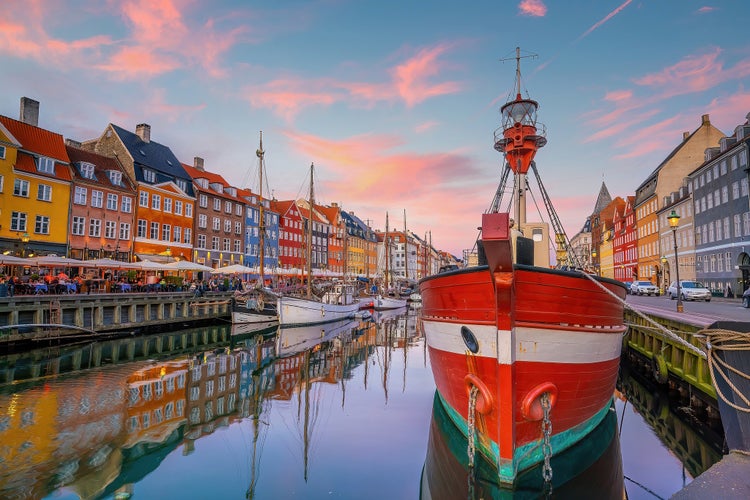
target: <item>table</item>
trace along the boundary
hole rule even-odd
[[[37,294],[45,294],[49,292],[48,288],[46,284],[44,284],[38,283],[34,285],[34,293]]]

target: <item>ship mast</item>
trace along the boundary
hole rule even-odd
[[[313,218],[314,196],[314,183],[313,179],[314,175],[314,164],[311,162],[310,173],[309,211],[309,218],[307,232],[307,249],[306,253],[307,281],[307,299],[312,300],[312,232]]]
[[[408,239],[407,232],[406,215],[406,211],[404,208],[404,258],[405,256],[404,265],[405,277],[407,284],[409,279],[408,270]]]
[[[388,240],[389,238],[389,232],[388,211],[386,214],[386,224],[384,241],[385,251],[385,275],[386,295],[390,287],[390,254],[389,249],[390,245]]]
[[[502,117],[502,130],[495,130],[495,149],[504,154],[507,164],[514,174],[515,179],[514,214],[516,228],[521,229],[526,222],[526,205],[527,173],[532,163],[537,150],[545,145],[547,141],[544,135],[544,126],[540,124],[541,132],[538,128],[536,113],[539,105],[535,100],[521,98],[520,48],[516,47],[516,66],[516,95],[515,99],[504,104],[500,109]]]
[[[259,282],[261,287],[265,286],[264,275],[264,261],[265,239],[265,233],[266,229],[264,212],[263,189],[264,154],[265,152],[262,145],[262,131],[260,131],[260,140],[259,149],[256,150],[256,155],[259,159],[259,207],[260,205],[259,214]]]

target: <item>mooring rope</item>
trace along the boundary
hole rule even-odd
[[[741,390],[729,379],[729,371],[749,381],[750,375],[730,365],[719,356],[719,351],[750,351],[750,334],[721,329],[706,329],[698,333],[702,335],[699,339],[703,344],[708,354],[707,359],[712,382],[718,396],[729,406],[738,411],[750,414],[750,395],[743,394]],[[721,390],[716,380],[717,372],[729,387],[744,403],[745,407],[740,406],[728,400]]]
[[[646,315],[642,313],[611,291],[591,275],[583,271],[579,271],[580,274],[590,280],[604,291],[617,300],[626,308],[632,311],[640,317],[654,326],[652,332],[658,331],[662,336],[674,341],[701,357],[705,359],[707,357],[705,352],[698,347],[690,343],[675,333]],[[692,334],[692,332],[682,332],[686,334]]]

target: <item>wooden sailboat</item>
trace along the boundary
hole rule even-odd
[[[538,175],[533,157],[546,142],[543,125],[536,123],[537,101],[521,97],[520,72],[520,49],[516,49],[516,97],[500,107],[503,126],[496,132],[494,148],[505,157],[501,188],[512,173],[515,184],[513,215],[499,212],[502,203],[493,203],[490,212],[481,215],[480,265],[442,272],[422,279],[419,284],[422,301],[422,324],[429,347],[431,364],[440,401],[458,428],[467,436],[476,436],[476,448],[496,469],[498,482],[514,485],[521,472],[540,463],[549,465],[549,459],[584,438],[609,414],[618,371],[624,324],[623,313],[626,290],[621,282],[580,272],[549,268],[550,237],[548,223],[527,221],[524,197],[528,187],[526,173],[532,168],[557,236],[564,237],[564,232]],[[470,218],[466,224],[476,225]]]
[[[400,298],[386,296],[382,292],[373,298],[373,309],[375,310],[398,309],[406,306],[406,300]],[[386,215],[386,226],[384,240],[385,264],[385,291],[392,289],[393,283],[390,266],[391,255],[390,248],[389,223],[389,217],[387,212]]]
[[[274,323],[278,321],[275,296],[265,285],[264,267],[266,226],[265,221],[263,191],[263,176],[265,168],[264,156],[265,152],[263,148],[261,130],[259,148],[255,151],[259,161],[259,270],[259,278],[258,285],[253,289],[235,294],[232,306],[232,324],[262,324]]]
[[[312,294],[312,233],[315,209],[314,186],[314,165],[310,164],[309,216],[306,231],[306,261],[307,283],[305,297],[281,296],[277,298],[277,307],[279,322],[282,326],[295,325],[304,325],[331,322],[344,318],[352,318],[359,308],[359,302],[355,297],[354,286],[350,283],[343,281],[336,282],[325,291],[320,298]]]

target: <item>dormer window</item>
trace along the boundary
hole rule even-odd
[[[94,179],[94,172],[95,166],[88,162],[79,162],[79,168],[80,174],[83,178],[90,179]]]
[[[201,188],[206,189],[208,188],[208,180],[204,178],[200,178],[195,180],[196,184]]]
[[[111,170],[112,171],[108,171],[109,177],[109,179],[112,185],[117,186],[123,186],[122,179],[122,172]]]
[[[227,187],[226,190],[231,196],[237,196],[237,192],[236,188],[232,187]]]
[[[179,189],[183,191],[183,192],[187,192],[187,184],[185,180],[183,179],[176,179],[175,182]]]
[[[54,166],[55,162],[52,158],[46,157],[38,157],[36,160],[37,166],[37,170],[40,172],[54,174]]]
[[[152,170],[144,168],[143,171],[144,180],[147,182],[152,183],[156,182],[156,173]]]
[[[213,182],[215,183],[211,183],[210,187],[215,191],[218,193],[223,193],[223,185],[220,183]]]

